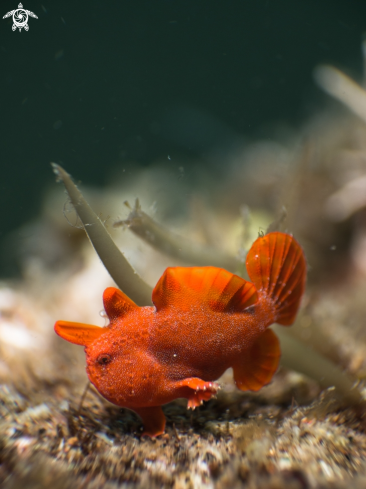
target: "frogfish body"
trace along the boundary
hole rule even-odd
[[[215,382],[228,368],[232,367],[236,386],[242,390],[257,391],[270,382],[278,367],[280,355],[280,346],[277,336],[268,326],[275,322],[287,326],[294,322],[305,285],[306,263],[302,249],[293,237],[285,233],[274,232],[257,238],[247,255],[246,264],[251,283],[223,269],[212,267],[181,267],[167,268],[153,290],[152,299],[154,306],[139,307],[119,289],[108,287],[103,294],[104,307],[111,323],[105,328],[74,322],[56,321],[55,332],[69,342],[85,346],[88,377],[102,396],[114,404],[134,410],[142,419],[145,435],[156,436],[165,432],[165,417],[160,406],[177,398],[188,398],[188,407],[193,409],[216,394],[219,387]]]

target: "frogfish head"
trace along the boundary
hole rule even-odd
[[[104,305],[110,324],[103,328],[88,324],[63,321],[57,321],[55,325],[55,332],[64,339],[72,343],[85,347],[87,366],[87,372],[89,379],[103,397],[115,404],[126,407],[136,407],[146,403],[150,397],[153,397],[154,385],[153,360],[146,352],[147,331],[142,324],[149,322],[152,308],[140,308],[116,288],[107,288],[103,294]]]

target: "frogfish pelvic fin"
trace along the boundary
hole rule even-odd
[[[112,287],[106,289],[103,295],[104,307],[110,322],[105,328],[74,322],[56,321],[55,332],[67,341],[85,347],[88,377],[102,396],[114,404],[133,410],[143,419],[144,435],[157,436],[165,431],[165,418],[161,406],[177,398],[188,398],[188,407],[193,409],[216,394],[219,387],[215,382],[228,368],[233,367],[235,383],[239,389],[257,391],[270,382],[278,367],[281,352],[277,335],[268,326],[275,322],[287,326],[294,322],[305,287],[306,263],[302,248],[292,236],[277,231],[257,238],[248,253],[245,263],[251,283],[223,269],[212,267],[168,267],[153,290],[152,299],[155,306],[139,307],[120,290]]]

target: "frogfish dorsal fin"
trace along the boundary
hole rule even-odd
[[[257,391],[270,382],[278,367],[281,354],[279,341],[277,336],[271,329],[267,329],[254,343],[248,355],[244,357],[241,363],[233,366],[234,379],[238,388],[244,391],[250,390]]]
[[[133,309],[138,308],[138,306],[125,294],[120,290],[116,288],[112,287],[108,287],[103,294],[103,301],[105,310],[107,315],[111,322],[123,316]]]
[[[306,275],[306,263],[303,251],[301,247],[295,239],[289,234],[277,232],[273,232],[266,235],[259,237],[253,244],[247,255],[246,264],[248,275],[262,297],[267,298],[272,301],[275,307],[275,317],[274,321],[282,325],[290,325],[294,322],[305,287]]]
[[[189,309],[193,306],[206,307],[218,312],[239,312],[256,303],[257,299],[257,294],[255,286],[236,275],[223,269],[214,267],[171,267],[166,269],[153,291],[152,298],[153,302],[158,310],[168,307],[173,307],[181,310],[185,310]]]

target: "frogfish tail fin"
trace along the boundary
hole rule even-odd
[[[306,277],[306,263],[304,254],[302,249],[298,242],[289,234],[277,232],[273,232],[259,237],[253,244],[247,256],[246,263],[247,271],[250,278],[262,298],[266,298],[271,301],[274,306],[275,312],[275,317],[274,321],[285,326],[291,325],[295,319],[305,287]]]

